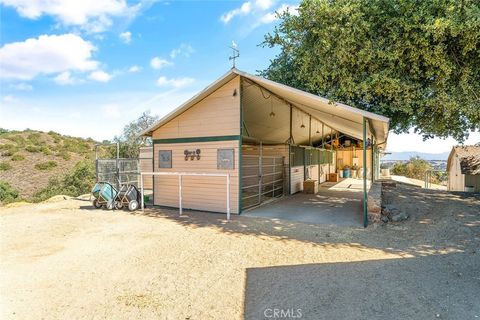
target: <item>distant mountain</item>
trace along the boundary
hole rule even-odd
[[[417,156],[425,160],[447,160],[450,152],[436,153],[427,153],[412,151],[406,151],[404,152],[391,152],[391,154],[388,154],[381,158],[382,161],[404,160],[408,160],[412,157],[416,157]]]

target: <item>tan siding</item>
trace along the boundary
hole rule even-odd
[[[155,144],[155,148],[154,161],[155,171],[166,172],[184,172],[207,173],[230,173],[230,205],[232,213],[238,213],[238,141],[221,141],[217,142],[203,142],[187,143],[165,144]],[[183,180],[182,188],[183,208],[190,209],[220,212],[226,212],[226,177],[199,177],[185,176]],[[178,207],[178,176],[155,176],[155,187],[154,204],[158,205]],[[222,148],[233,148],[235,155],[235,170],[217,170],[217,150]],[[158,150],[172,150],[172,169],[158,168]],[[190,150],[201,149],[201,159],[184,161],[184,150]]]
[[[153,132],[152,137],[156,139],[197,137],[218,136],[240,135],[240,82],[239,77],[236,77],[204,99],[164,125]],[[237,95],[233,96],[234,90],[237,90]]]
[[[454,154],[452,160],[451,166],[448,170],[448,190],[451,191],[464,191],[465,189],[465,175],[461,173],[461,169],[458,157],[456,154]]]
[[[353,159],[354,157],[358,158],[358,162],[360,167],[364,168],[363,161],[363,149],[359,148],[354,149],[356,150],[348,149],[350,150],[336,150],[336,163],[339,164],[339,160],[342,159],[342,169],[346,164],[351,168],[353,164]],[[371,177],[372,158],[372,154],[371,149],[367,149],[367,172],[369,180]]]
[[[153,164],[152,160],[153,154],[153,147],[141,147],[140,150],[139,154],[139,158],[140,172],[152,172],[153,170]],[[144,176],[144,188],[147,189],[152,189],[153,187],[153,176]]]

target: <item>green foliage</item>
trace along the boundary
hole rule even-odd
[[[35,164],[35,168],[39,170],[50,170],[54,168],[55,167],[57,167],[57,163],[54,161],[48,161],[44,162]]]
[[[407,162],[397,162],[391,169],[391,173],[394,175],[407,176],[405,177],[412,178],[422,180],[425,178],[425,172],[432,169],[432,167],[427,161],[422,159],[418,157],[413,157]]]
[[[79,162],[64,178],[56,177],[51,178],[47,187],[38,192],[34,197],[34,201],[42,201],[59,194],[73,196],[78,196],[82,194],[89,193],[95,182],[95,168],[94,164],[90,159]]]
[[[151,145],[151,139],[147,137],[139,137],[138,135],[143,131],[150,127],[158,121],[158,117],[150,115],[149,111],[142,113],[138,119],[131,122],[124,127],[122,135],[113,139],[113,142],[120,142],[120,157],[129,158],[137,158],[139,154],[139,148],[142,146],[147,146]],[[115,158],[116,156],[116,148],[109,148],[110,152],[110,157]]]
[[[43,154],[48,155],[52,155],[52,151],[50,150],[48,146],[41,146],[40,149]]]
[[[451,136],[462,142],[471,130],[480,129],[480,6],[478,0],[455,0],[433,1],[403,0],[399,1],[379,0],[304,0],[300,6],[298,16],[287,12],[281,15],[281,22],[274,32],[265,36],[264,46],[280,47],[280,52],[262,75],[270,79],[366,110],[382,114],[391,118],[391,128],[397,132],[405,132],[412,127],[427,139],[434,135],[442,137]]]
[[[12,169],[12,167],[10,163],[6,162],[0,162],[0,171],[6,171]]]
[[[9,141],[15,142],[18,147],[23,147],[26,143],[26,141],[24,137],[20,135],[13,133],[7,135],[6,134],[5,139],[11,140]]]
[[[61,151],[56,155],[62,158],[67,161],[71,159],[71,156],[69,152],[64,150]]]
[[[17,191],[11,187],[9,183],[0,180],[0,202],[4,204],[7,204],[19,200],[19,195],[18,191]]]
[[[45,140],[44,142],[41,138],[41,134],[38,132],[32,132],[34,133],[30,133],[27,137],[27,139],[31,144],[36,145],[36,146],[45,144]]]
[[[25,159],[25,157],[24,156],[19,154],[16,154],[12,156],[11,159],[13,161],[21,161]]]
[[[31,153],[36,153],[41,152],[41,147],[36,146],[32,145],[29,145],[25,147],[25,150]]]
[[[1,152],[0,152],[2,156],[11,156],[16,152],[17,152],[19,148],[16,146],[12,144],[2,144],[4,145],[0,145],[0,148]]]

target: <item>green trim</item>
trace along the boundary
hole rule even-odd
[[[201,142],[205,142],[224,141],[241,140],[241,136],[239,135],[232,135],[230,136],[219,136],[197,137],[191,137],[179,138],[157,139],[153,139],[153,143],[156,144],[167,144],[180,143]]]
[[[155,205],[155,175],[153,175],[152,178],[152,205]],[[152,144],[152,171],[155,172],[155,146],[156,145]]]
[[[241,138],[237,141],[239,141],[238,146],[239,150],[238,154],[239,158],[238,168],[239,172],[238,177],[238,214],[242,214],[242,179],[243,175],[242,164],[242,159],[243,155],[242,150],[242,140]],[[239,91],[240,103],[240,134],[242,137],[243,133],[244,124],[243,119],[243,91],[242,78],[240,78],[240,87]]]
[[[291,195],[291,172],[292,164],[291,145],[289,144],[289,164],[288,181],[288,195]]]
[[[367,137],[366,130],[366,124],[367,122],[365,117],[363,117],[363,149],[363,164],[364,168],[363,173],[363,224],[365,228],[368,226],[367,204],[367,155],[366,151],[367,149],[366,145],[367,141],[366,142]]]

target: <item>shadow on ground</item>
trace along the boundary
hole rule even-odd
[[[212,228],[232,236],[251,235],[282,241],[300,241],[313,244],[332,247],[348,245],[359,249],[374,248],[397,254],[408,254],[412,256],[426,256],[449,252],[463,252],[467,250],[474,250],[480,244],[480,195],[476,194],[454,193],[443,191],[427,190],[407,185],[398,184],[397,190],[389,201],[403,202],[410,215],[409,220],[398,223],[390,223],[384,226],[363,228],[359,227],[347,227],[291,221],[280,219],[273,219],[233,215],[231,221],[227,221],[225,214],[203,212],[199,211],[185,210],[183,215],[179,216],[178,209],[173,209],[157,207],[148,207],[144,212],[140,211],[133,212],[123,211],[118,214],[128,214],[167,219],[189,228]],[[85,209],[93,208],[85,205]]]
[[[477,255],[467,254],[449,254],[403,259],[340,263],[312,264],[258,268],[247,268],[246,273],[244,304],[244,319],[270,319],[275,309],[298,315],[299,309],[303,319],[472,319],[480,316],[480,304],[478,298],[480,291],[480,260]]]

